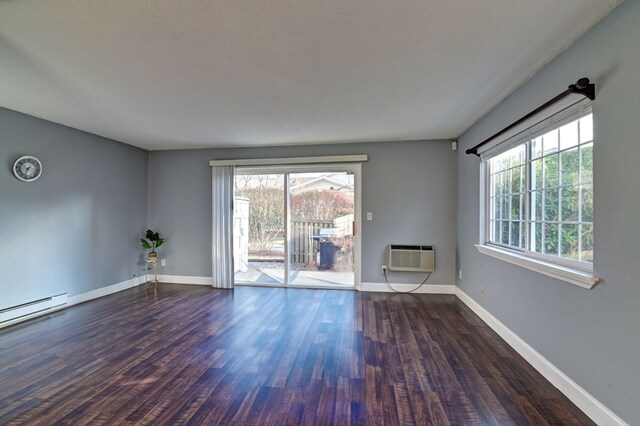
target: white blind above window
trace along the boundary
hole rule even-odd
[[[577,117],[585,114],[591,107],[591,100],[579,95],[572,95],[565,98],[506,132],[498,136],[484,145],[478,148],[478,153],[481,158],[488,158],[499,154],[527,140],[532,139],[545,132],[552,124],[559,126],[573,120]]]

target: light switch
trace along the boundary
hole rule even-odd
[[[367,212],[366,218],[367,216],[367,221],[371,221],[373,218],[373,213],[371,212]]]

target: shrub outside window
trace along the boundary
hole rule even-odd
[[[533,136],[501,153],[485,159],[487,177],[485,216],[485,243],[517,251],[537,258],[589,270],[593,261],[593,122],[591,110],[578,113],[559,124],[549,124],[535,132]]]

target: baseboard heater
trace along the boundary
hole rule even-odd
[[[45,298],[36,300],[0,310],[0,326],[6,325],[6,323],[21,319],[26,319],[26,317],[42,313],[67,304],[67,293],[63,293]]]
[[[434,246],[430,245],[403,245],[389,244],[387,249],[388,255],[388,266],[389,270],[394,271],[423,272],[430,272],[434,270],[435,264],[435,253]]]

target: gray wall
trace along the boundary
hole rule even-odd
[[[640,1],[627,1],[577,43],[561,55],[475,125],[460,138],[461,149],[469,148],[554,96],[580,77],[589,77],[597,83],[597,98],[593,104],[595,140],[594,157],[595,273],[604,280],[590,291],[478,253],[473,245],[478,242],[479,224],[478,208],[479,160],[471,155],[458,157],[458,226],[457,243],[463,278],[457,285],[586,390],[631,424],[640,424],[640,293],[640,100]],[[478,290],[481,284],[487,288],[485,295]]]
[[[141,272],[142,251],[137,240],[147,223],[147,194],[148,152],[117,142],[6,109],[0,109],[0,309],[66,291],[72,296],[126,280]],[[43,164],[43,176],[31,183],[21,182],[13,176],[12,166],[17,157],[29,154],[38,157]]]
[[[171,275],[211,276],[211,169],[208,164],[209,160],[221,159],[286,157],[351,154],[369,154],[369,161],[363,164],[362,178],[362,212],[373,211],[374,221],[362,221],[362,282],[383,282],[380,267],[384,262],[384,251],[388,243],[428,243],[436,245],[437,261],[436,270],[428,282],[436,284],[453,284],[455,269],[455,182],[456,155],[446,141],[417,141],[413,142],[399,142],[237,149],[220,149],[157,151],[150,153],[149,224],[162,231],[168,238],[159,255],[167,258],[167,265],[160,273]],[[424,278],[424,274],[391,273],[391,282],[419,283]]]

